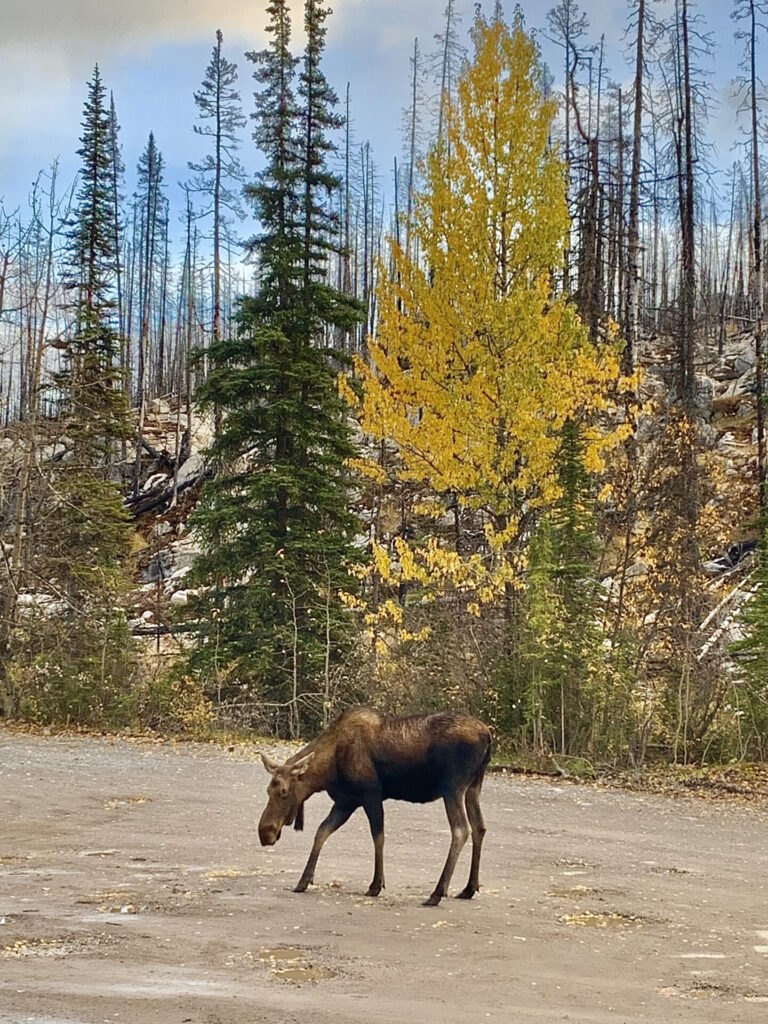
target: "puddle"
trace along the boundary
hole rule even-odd
[[[17,959],[55,957],[62,957],[72,955],[91,953],[109,943],[111,939],[105,935],[77,935],[73,936],[58,936],[49,938],[19,939],[12,943],[0,947],[0,959]]]
[[[94,906],[100,914],[137,914],[144,908],[139,906],[140,900],[138,896],[133,890],[103,890],[76,900],[76,904]]]
[[[721,953],[699,952],[688,952],[690,953],[673,954],[673,958],[690,960],[699,959],[721,960],[726,959],[726,954]]]
[[[277,947],[273,948],[261,948],[258,959],[271,965],[273,976],[281,981],[298,983],[323,981],[336,977],[338,972],[331,968],[323,966],[315,966],[307,961],[308,951],[299,947]]]
[[[741,994],[731,985],[724,983],[696,982],[692,985],[687,987],[672,985],[656,989],[658,993],[666,998],[693,999],[727,999],[742,998],[749,1001],[755,1001],[755,995],[751,993],[745,995]]]
[[[68,875],[80,874],[80,872],[71,870],[55,868],[48,868],[8,867],[0,868],[0,876],[14,876],[19,875],[37,877],[70,876]]]
[[[336,976],[337,972],[329,968],[308,966],[302,967],[281,968],[273,970],[273,975],[282,981],[295,982],[328,980]]]
[[[569,899],[577,899],[589,895],[596,895],[599,890],[582,885],[577,885],[571,888],[554,890],[547,893],[547,896],[554,898]]]
[[[639,927],[641,923],[640,919],[630,915],[626,915],[614,912],[602,912],[598,913],[588,912],[562,915],[558,918],[559,922],[572,926],[599,928],[625,928],[633,926]]]
[[[104,805],[104,809],[116,809],[122,807],[136,806],[151,802],[151,798],[140,796],[127,796],[125,797],[117,797],[107,800]]]

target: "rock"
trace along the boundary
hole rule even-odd
[[[194,563],[200,552],[199,546],[190,537],[185,537],[173,546],[172,550],[174,571],[174,576],[179,575],[189,570]]]
[[[646,574],[648,571],[648,564],[642,561],[637,561],[628,567],[625,574],[626,578],[631,578]]]
[[[148,403],[148,414],[153,416],[162,417],[169,417],[171,414],[171,408],[169,402],[160,398],[153,398]]]
[[[183,464],[178,471],[177,480],[177,486],[180,488],[187,483],[202,475],[205,468],[205,463],[203,457],[198,453],[193,453]]]
[[[713,402],[715,391],[715,383],[709,376],[702,374],[696,374],[694,381],[693,405],[698,416],[705,421],[709,421],[711,417],[713,409]]]
[[[177,607],[186,606],[189,600],[189,592],[185,590],[180,590],[173,593],[170,598],[170,604]]]
[[[150,583],[156,583],[169,578],[173,564],[173,557],[172,552],[168,549],[163,549],[152,556],[147,565],[140,571],[140,582],[144,584]]]
[[[159,521],[153,526],[152,535],[156,537],[161,537],[173,531],[173,525],[165,521]]]
[[[733,366],[736,373],[740,378],[747,374],[754,372],[754,360],[751,360],[743,355],[737,355],[734,360]]]
[[[710,376],[715,380],[719,382],[731,381],[739,376],[732,364],[725,362],[720,364],[710,371]]]
[[[142,493],[150,493],[153,491],[165,486],[169,481],[169,476],[165,473],[154,473],[146,480],[141,489]]]
[[[17,597],[17,609],[20,616],[30,617],[36,612],[48,618],[64,615],[68,609],[67,603],[48,594],[29,592],[20,592]]]

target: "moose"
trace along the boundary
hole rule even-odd
[[[383,856],[384,836],[383,800],[394,799],[423,804],[442,797],[451,829],[450,850],[435,889],[423,905],[436,907],[447,892],[457,859],[472,829],[472,856],[468,883],[457,897],[470,900],[479,889],[479,864],[485,828],[479,800],[484,774],[491,754],[491,732],[483,722],[462,713],[449,712],[388,718],[369,708],[357,707],[342,712],[322,733],[281,765],[262,753],[261,758],[271,777],[267,791],[269,797],[258,826],[260,842],[264,847],[276,844],[285,825],[303,830],[303,807],[309,796],[325,790],[334,802],[329,814],[318,827],[306,866],[294,891],[303,893],[313,881],[317,861],[324,842],[362,806],[368,819],[374,846],[374,875],[366,896],[378,896],[384,886]]]

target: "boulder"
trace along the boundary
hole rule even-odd
[[[205,469],[205,463],[202,455],[198,453],[194,453],[185,461],[178,471],[177,478],[177,485],[179,489],[203,474]]]

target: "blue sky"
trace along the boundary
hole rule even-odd
[[[242,52],[263,46],[263,4],[257,0],[1,0],[0,25],[0,192],[8,209],[23,204],[31,182],[58,155],[61,159],[60,181],[65,185],[74,177],[85,84],[97,60],[107,88],[114,91],[130,188],[136,161],[151,129],[166,159],[169,193],[175,193],[177,180],[187,177],[186,160],[199,158],[204,144],[192,133],[195,111],[192,95],[202,79],[218,26],[223,30],[225,54],[239,64],[241,93],[246,114],[252,109],[251,67]],[[433,35],[441,29],[445,0],[336,0],[328,27],[327,74],[341,96],[350,81],[355,138],[360,142],[370,139],[382,176],[389,175],[393,156],[400,154],[400,113],[408,101],[408,62],[415,35],[426,50],[434,47]],[[729,82],[736,72],[738,50],[733,40],[729,0],[700,0],[696,7],[717,43],[711,90],[715,105],[709,131],[719,147],[718,162],[726,166],[736,134]],[[622,33],[629,14],[626,0],[582,0],[595,41],[605,32],[608,70],[616,80],[631,81]],[[544,30],[546,11],[555,0],[522,0],[528,28]],[[242,151],[243,164],[252,173],[258,158],[246,134]],[[559,72],[560,53],[542,38],[544,56]],[[471,22],[473,5],[470,0],[458,0],[465,32]],[[301,25],[301,3],[293,3],[295,28]],[[657,8],[670,11],[673,0],[658,0]],[[301,34],[296,31],[296,48],[301,47]]]

